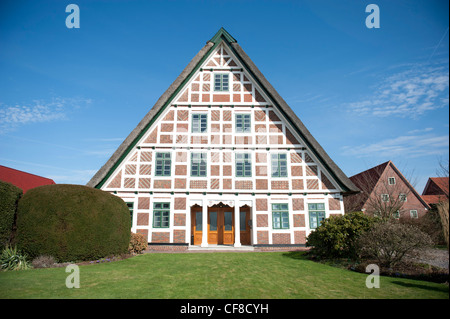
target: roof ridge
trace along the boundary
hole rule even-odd
[[[212,42],[216,44],[223,36],[228,42],[233,43],[237,43],[237,40],[233,37],[232,37],[230,33],[226,31],[222,26],[217,33],[206,43],[211,42]]]

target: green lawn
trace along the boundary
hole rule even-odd
[[[91,265],[80,266],[80,289],[68,289],[65,285],[67,274],[65,268],[37,269],[13,272],[0,272],[0,298],[190,298],[238,298],[268,298],[272,299],[279,298],[449,298],[449,290],[447,285],[411,280],[386,277],[381,277],[380,289],[368,289],[365,285],[366,275],[313,262],[303,257],[301,253],[221,253],[147,254],[116,262]]]

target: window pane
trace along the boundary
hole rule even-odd
[[[245,231],[246,229],[246,212],[240,212],[240,229],[241,231]]]
[[[273,215],[273,228],[281,228],[281,222],[280,213],[274,212]]]
[[[217,229],[217,212],[211,212],[209,213],[210,217],[210,231],[216,231]]]
[[[161,227],[169,227],[169,212],[163,212],[162,215],[162,223]]]
[[[224,226],[226,231],[231,231],[232,229],[232,212],[224,212]]]
[[[202,212],[196,212],[196,226],[195,226],[197,231],[202,231]]]
[[[161,219],[160,214],[159,212],[155,212],[154,215],[154,227],[161,227]]]
[[[229,75],[227,74],[223,74],[222,76],[222,80],[224,84],[228,85]]]

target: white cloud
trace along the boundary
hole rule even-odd
[[[32,123],[41,123],[68,119],[67,118],[68,111],[93,103],[91,99],[75,98],[65,98],[57,97],[49,101],[35,100],[31,103],[26,105],[20,105],[18,104],[13,106],[2,104],[0,102],[0,134],[14,130],[20,126]]]
[[[409,131],[408,130],[408,134],[414,134],[426,132],[429,132],[433,130],[433,128],[426,128],[422,129],[417,129]]]
[[[386,139],[375,143],[356,146],[345,146],[342,148],[345,154],[349,156],[354,156],[359,158],[368,157],[393,158],[399,156],[404,156],[410,158],[434,155],[441,155],[448,151],[449,145],[449,135],[436,136],[432,134],[416,135],[406,135],[390,139]]]
[[[427,112],[444,107],[448,105],[449,74],[447,66],[428,66],[417,64],[415,65],[403,65],[399,67],[403,70],[384,78],[374,87],[373,94],[364,97],[359,101],[346,104],[347,110],[360,115],[364,115],[368,114],[380,117],[396,116],[406,118],[415,118]]]

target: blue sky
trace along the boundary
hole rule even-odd
[[[85,184],[107,160],[194,56],[221,27],[225,28],[237,41],[341,169],[350,176],[391,159],[402,172],[416,182],[416,189],[421,193],[429,176],[436,176],[439,160],[449,160],[449,30],[448,1],[440,0],[378,1],[343,0],[317,1],[64,1],[1,1],[0,6],[0,164],[54,179],[58,183]],[[65,8],[72,2],[80,7],[80,29],[68,29],[65,24],[66,16]],[[380,10],[380,29],[368,29],[365,24],[366,16],[365,7],[371,3],[377,4]]]

